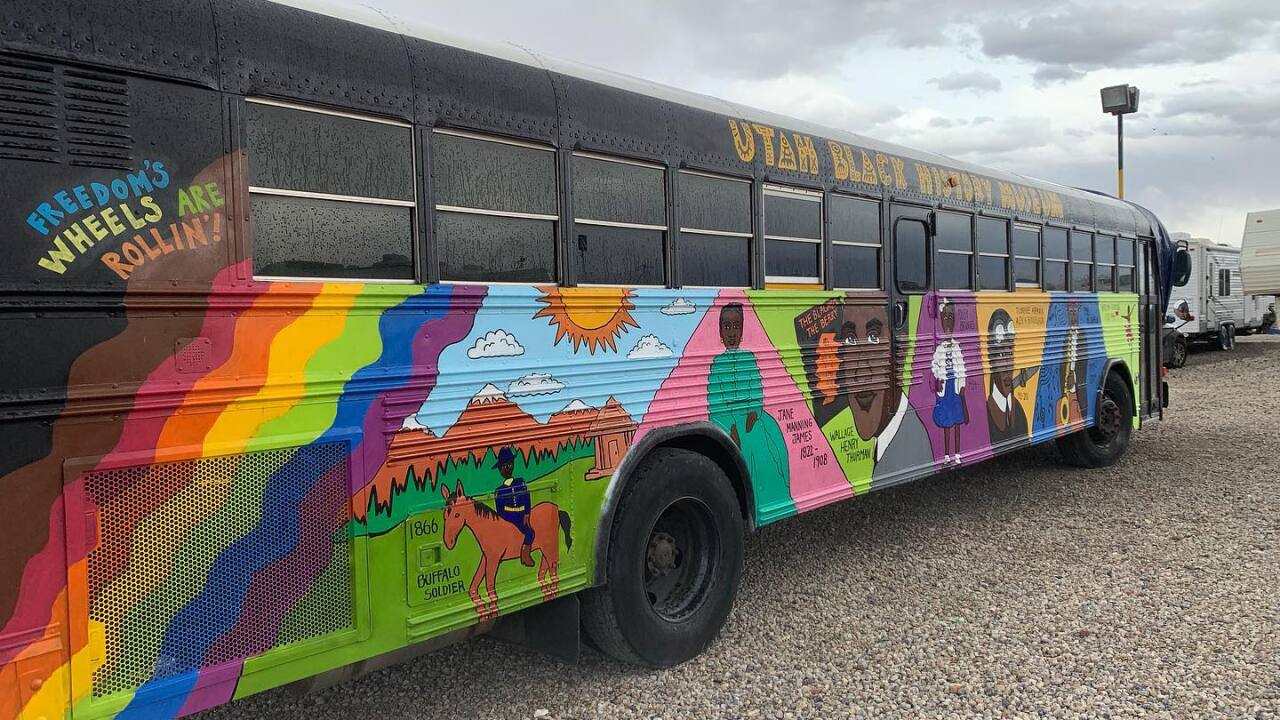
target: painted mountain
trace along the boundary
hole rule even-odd
[[[637,425],[617,400],[611,397],[599,409],[576,399],[541,423],[509,399],[499,388],[489,383],[475,394],[454,424],[439,437],[410,418],[390,441],[385,462],[371,481],[353,497],[355,521],[362,524],[382,526],[420,508],[405,507],[408,494],[418,494],[428,502],[435,502],[438,486],[461,479],[469,490],[495,486],[501,479],[493,465],[498,451],[507,446],[516,454],[516,474],[533,480],[570,461],[594,457],[595,462],[585,479],[593,480],[610,476],[633,439]],[[364,532],[377,533],[372,526]],[[491,482],[476,482],[487,477]]]

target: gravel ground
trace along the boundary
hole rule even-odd
[[[277,690],[209,712],[201,720],[241,718],[632,718],[1037,717],[1280,718],[1280,455],[1275,432],[1280,432],[1280,338],[1242,338],[1235,352],[1200,352],[1169,377],[1173,399],[1166,421],[1145,425],[1125,459],[1111,470],[1091,472],[1064,468],[1051,446],[1030,449],[992,462],[825,509],[765,529],[750,539],[740,600],[721,638],[705,655],[670,671],[636,671],[588,650],[576,667],[483,638],[301,698]]]

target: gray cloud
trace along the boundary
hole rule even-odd
[[[1078,78],[1086,71],[1106,67],[1130,67],[1223,60],[1274,39],[1280,28],[1280,3],[1229,0],[1187,6],[1179,4],[1141,5],[1116,3],[1103,6],[1075,3],[1059,9],[1014,19],[998,18],[978,23],[984,53],[992,57],[1010,57],[1039,65],[1034,78],[1039,83]]]
[[[1274,144],[1275,138],[1280,137],[1280,91],[1274,88],[1248,89],[1219,84],[1172,96],[1162,102],[1158,113],[1152,119],[1154,131],[1163,134],[1203,137],[1212,136],[1255,138]]]
[[[964,72],[954,72],[931,79],[927,82],[934,85],[941,91],[962,91],[967,90],[979,94],[990,92],[996,92],[1002,89],[1002,84],[999,78],[987,72],[975,70]]]

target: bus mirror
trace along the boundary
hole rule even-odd
[[[1174,266],[1174,272],[1173,285],[1179,287],[1185,286],[1189,281],[1191,274],[1191,257],[1187,247],[1179,247],[1176,252]]]

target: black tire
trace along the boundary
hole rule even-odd
[[[1127,449],[1132,432],[1133,398],[1128,385],[1118,372],[1110,372],[1107,377],[1095,414],[1096,418],[1093,426],[1058,439],[1058,446],[1065,462],[1074,466],[1086,468],[1099,468],[1109,466],[1117,462]]]
[[[1167,367],[1175,369],[1181,368],[1185,366],[1188,354],[1188,345],[1185,337],[1179,337],[1173,341],[1170,351],[1170,356],[1166,363]]]
[[[649,453],[638,465],[615,512],[607,558],[606,585],[585,591],[581,597],[583,627],[594,647],[624,662],[657,668],[674,666],[701,653],[715,640],[733,606],[742,572],[744,524],[736,494],[719,466],[703,455],[684,449],[660,448]]]
[[[1219,327],[1218,332],[1211,341],[1212,347],[1218,350],[1227,351],[1234,349],[1234,342],[1235,332],[1234,325],[1224,324]]]

